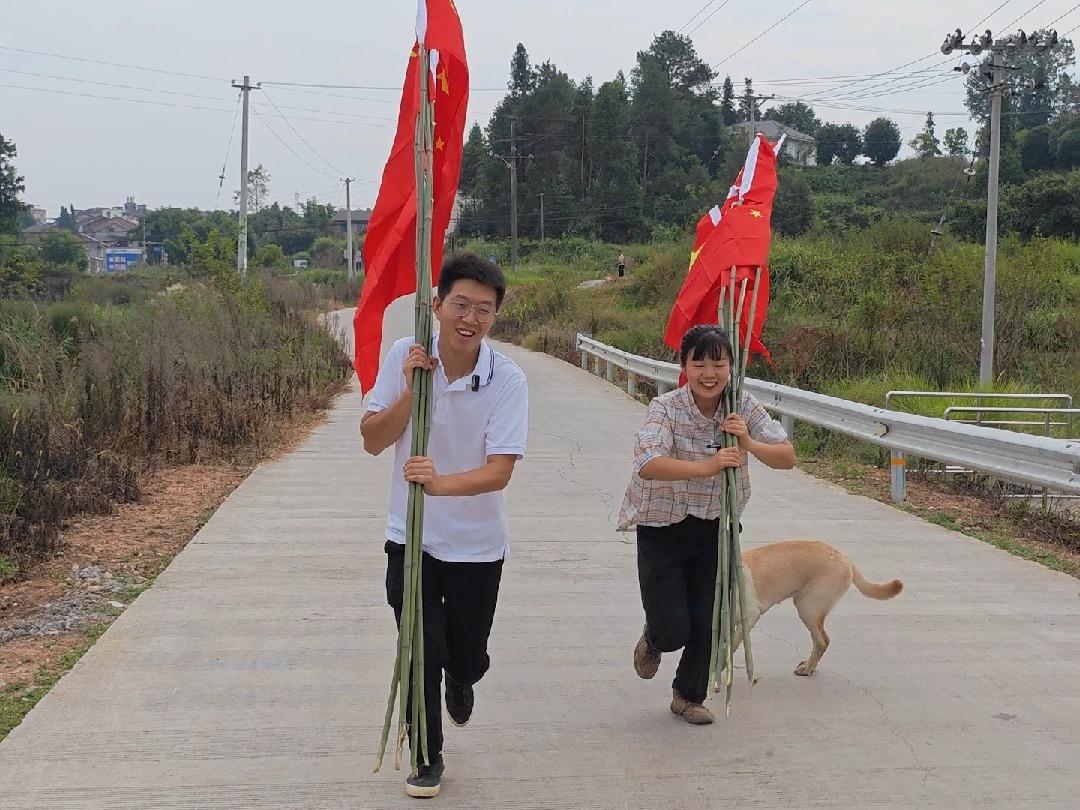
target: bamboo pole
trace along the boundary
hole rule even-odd
[[[403,593],[403,599],[394,672],[375,768],[376,773],[380,769],[387,744],[395,700],[399,702],[395,767],[400,770],[405,740],[409,736],[411,769],[414,775],[420,763],[430,764],[426,741],[427,721],[425,709],[422,574],[424,494],[422,485],[410,483],[408,494]],[[431,168],[434,122],[433,106],[429,97],[430,63],[427,48],[421,42],[418,46],[419,105],[414,146],[417,190],[415,331],[416,342],[431,351],[432,330],[431,247],[432,208],[432,181]],[[430,414],[431,371],[418,368],[413,376],[411,455],[427,456]]]
[[[749,636],[749,621],[745,583],[742,565],[740,527],[740,478],[738,468],[726,469],[721,484],[721,511],[719,535],[718,565],[713,616],[713,635],[710,659],[709,681],[714,691],[720,691],[721,681],[717,676],[718,665],[723,661],[725,694],[725,713],[729,716],[732,695],[735,641],[740,630],[749,681],[753,685],[753,664]],[[732,361],[731,376],[722,398],[723,417],[740,412],[743,385],[750,352],[761,272],[757,270],[747,318],[747,327],[745,341],[740,334],[739,325],[743,318],[748,280],[740,282],[736,297],[736,268],[733,267],[727,288],[722,290],[718,310],[718,322],[729,335],[732,347]],[[715,443],[727,448],[738,446],[738,440],[729,434],[723,434]]]

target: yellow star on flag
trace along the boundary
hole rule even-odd
[[[444,68],[439,71],[437,75],[442,91],[446,94],[449,94],[449,85],[447,72]]]
[[[690,261],[690,268],[692,268],[703,248],[699,248],[693,252],[692,250]]]
[[[753,216],[756,218],[760,218],[762,217],[762,213],[758,210],[756,209],[752,209],[750,213],[752,217]]]
[[[445,143],[441,137],[438,137],[435,143],[435,150],[440,151],[444,149]]]

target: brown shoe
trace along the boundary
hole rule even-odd
[[[633,656],[634,668],[639,677],[643,679],[651,679],[657,674],[661,660],[661,652],[649,644],[643,628],[643,632],[635,647]]]
[[[670,708],[672,713],[683,718],[686,722],[696,725],[705,725],[714,723],[715,719],[713,712],[700,703],[693,703],[684,698],[678,691],[673,688],[673,698]]]

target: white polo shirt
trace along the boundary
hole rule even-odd
[[[525,373],[511,359],[493,350],[483,339],[476,367],[464,377],[449,384],[441,363],[432,374],[432,404],[428,453],[440,475],[464,472],[484,466],[489,455],[515,455],[519,460],[525,453],[528,428],[528,394]],[[504,558],[508,552],[509,540],[503,491],[469,497],[424,496],[423,551],[444,562],[493,562]],[[402,368],[415,337],[406,337],[395,342],[381,365],[366,410],[379,413],[393,404],[407,388]],[[405,544],[408,485],[403,476],[404,463],[411,455],[412,419],[395,444],[395,468],[392,478],[387,525],[387,540]],[[438,334],[433,338],[433,356],[438,357]]]

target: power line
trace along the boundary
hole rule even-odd
[[[724,0],[724,2],[710,13],[709,15],[704,18],[692,29],[685,34],[689,37],[711,19],[717,13],[725,7],[732,0]]]
[[[1008,29],[1020,21],[1029,14],[1038,8],[1046,2],[1046,0],[1039,0],[1036,4],[1011,22],[1003,26],[1002,29]]]
[[[1013,0],[1006,0],[981,20],[973,25],[968,32],[968,36],[976,29],[992,17],[999,11],[1011,2]]]
[[[1052,26],[1061,20],[1065,17],[1074,12],[1078,9],[1080,9],[1080,3],[1079,3],[1070,9],[1062,14],[1057,18],[1044,26],[1044,28],[1048,28]]]
[[[275,131],[261,114],[257,110],[251,109],[255,115],[279,142],[291,153],[299,160],[314,171],[324,176],[337,179],[335,175],[332,175],[314,166],[300,155]]]
[[[677,33],[682,33],[688,26],[711,6],[717,1],[715,0],[709,0],[706,4],[685,23],[680,28]]]
[[[129,65],[66,55],[51,53],[0,45],[0,50],[8,51],[31,55],[47,57],[120,68],[195,79],[218,82],[226,82],[230,80],[221,78],[139,66]]]
[[[86,93],[49,88],[33,87],[0,82],[0,87],[35,92],[49,93],[84,98],[125,102],[175,108],[228,113],[234,111],[227,108],[210,107],[194,105],[173,103],[148,99],[138,99]],[[388,125],[300,116],[293,116],[293,120],[299,120],[324,123],[330,123],[351,126],[358,126],[382,128],[391,128]],[[325,111],[325,114],[336,115],[347,115],[349,114]],[[202,97],[213,101],[213,97]]]
[[[219,203],[220,197],[227,171],[228,160],[231,153],[231,147],[235,133],[236,123],[240,113],[242,98],[242,94],[237,94],[237,106],[230,133],[225,159],[223,163],[222,173],[219,177],[219,187],[215,201],[214,207],[216,210]]]
[[[737,55],[756,42],[811,2],[811,0],[804,0],[798,6],[779,20],[772,24],[762,32],[724,59],[717,63],[717,68]]]
[[[284,122],[293,132],[315,156],[339,175],[349,175],[341,170],[325,159],[298,131],[281,111],[276,104],[263,89],[263,95],[279,114]]]
[[[219,101],[226,100],[218,96],[210,96],[163,89],[137,86],[85,79],[52,74],[44,74],[5,68],[0,68],[0,72],[4,72],[31,77],[56,80],[150,93],[156,93],[191,98],[202,100]],[[387,117],[309,108],[294,107],[283,105],[278,111],[279,116],[284,118],[281,109],[341,116],[368,120],[393,122],[394,119]]]
[[[135,99],[84,93],[54,89],[30,87],[5,83],[0,83],[0,87],[38,92],[50,93],[78,97],[104,100],[108,100],[168,107],[220,112],[232,112],[228,109],[216,108],[184,104],[180,104],[144,99]]]

